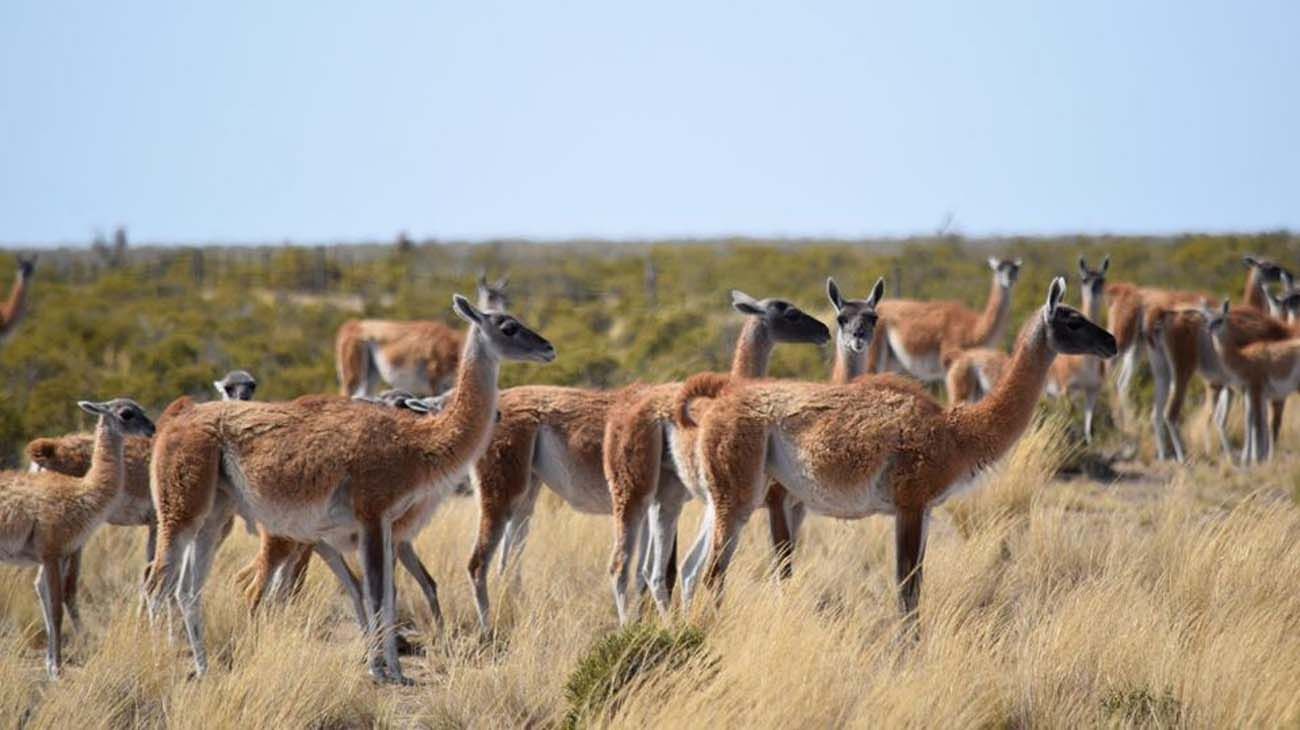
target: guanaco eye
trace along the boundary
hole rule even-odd
[[[790,320],[794,320],[798,318],[799,314],[798,310],[793,308],[789,308],[784,311],[782,315],[785,319]]]
[[[134,419],[134,413],[131,411],[124,411],[121,416],[122,420],[127,421]]]
[[[518,322],[510,321],[501,326],[501,332],[507,336],[514,336],[519,330]]]

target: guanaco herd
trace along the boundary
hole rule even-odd
[[[1109,258],[1095,269],[1079,258],[1082,312],[1065,305],[1066,280],[1052,279],[1042,306],[1022,324],[1012,352],[1002,352],[1021,261],[990,259],[991,289],[982,313],[947,301],[886,300],[883,278],[864,299],[850,299],[828,278],[827,294],[835,313],[835,357],[827,383],[766,379],[771,352],[779,343],[825,345],[832,334],[819,320],[788,301],[731,291],[731,307],[744,318],[729,373],[701,373],[681,382],[606,390],[536,385],[497,390],[503,361],[550,363],[557,351],[545,338],[508,313],[507,281],[479,278],[477,305],[456,294],[452,310],[468,327],[462,332],[434,322],[350,320],[337,331],[336,354],[342,396],[304,396],[289,402],[257,402],[253,375],[235,370],[214,383],[220,399],[203,403],[183,396],[164,409],[156,428],[140,405],[127,398],[77,404],[98,419],[94,433],[37,439],[27,446],[31,471],[0,473],[0,560],[39,567],[36,583],[48,636],[47,671],[59,676],[63,611],[79,627],[76,591],[82,547],[101,523],[148,526],[149,535],[142,593],[151,618],[173,608],[181,614],[199,676],[207,670],[201,596],[218,548],[239,518],[261,534],[258,556],[236,576],[250,606],[288,599],[300,584],[312,553],[320,557],[343,585],[370,643],[368,669],[378,680],[404,683],[395,613],[394,571],[398,562],[416,579],[437,626],[443,625],[436,585],[412,545],[450,493],[469,479],[482,513],[468,568],[481,630],[492,629],[486,581],[498,549],[502,575],[519,563],[542,483],[579,512],[612,516],[615,537],[610,569],[619,622],[631,620],[630,581],[668,617],[678,576],[677,523],[685,502],[696,498],[705,508],[699,532],[681,564],[682,605],[687,609],[702,586],[719,590],[746,521],[765,507],[778,577],[790,577],[797,538],[808,511],[845,520],[887,513],[895,519],[896,576],[905,626],[915,630],[928,523],[934,507],[975,485],[979,473],[1007,452],[1028,426],[1040,396],[1083,397],[1085,440],[1093,438],[1094,411],[1113,356],[1119,411],[1125,411],[1136,367],[1147,361],[1155,382],[1154,428],[1159,458],[1186,458],[1178,423],[1192,374],[1204,379],[1222,449],[1232,458],[1226,425],[1234,391],[1246,397],[1245,465],[1269,458],[1286,397],[1300,386],[1300,299],[1288,271],[1272,261],[1248,257],[1245,298],[1236,306],[1208,295],[1107,282]],[[35,262],[22,259],[11,297],[0,309],[0,335],[8,336],[21,316]],[[923,386],[945,382],[951,404],[943,407]],[[353,574],[346,555],[355,553],[361,574]],[[1111,332],[1095,324],[1105,308]]]

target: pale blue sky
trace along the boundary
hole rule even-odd
[[[965,234],[1300,229],[1300,2],[807,2],[680,3],[566,2],[82,2],[6,0],[0,8],[0,242],[86,242],[93,232],[126,223],[137,241],[389,240],[398,230],[440,238],[713,235],[886,235],[930,232],[950,210]]]

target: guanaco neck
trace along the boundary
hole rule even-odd
[[[1104,305],[1104,285],[1102,294],[1094,296],[1092,285],[1083,286],[1082,293],[1082,304],[1083,312],[1090,321],[1096,322],[1100,321],[1101,311]]]
[[[476,456],[479,449],[485,441],[495,420],[498,391],[499,359],[486,345],[477,325],[472,325],[465,338],[453,393],[447,408],[435,417],[418,419],[419,428],[423,430],[421,443],[432,460],[439,464],[460,465]]]
[[[1257,267],[1251,266],[1247,274],[1243,299],[1245,305],[1266,313],[1270,312],[1267,294],[1263,283],[1260,279]]]
[[[1224,367],[1231,373],[1245,380],[1251,371],[1250,363],[1244,355],[1236,340],[1228,330],[1227,323],[1210,334],[1210,338],[1213,348],[1218,355]]]
[[[7,334],[24,314],[28,284],[27,280],[20,272],[17,276],[8,298],[0,312],[0,335]]]
[[[1048,344],[1047,325],[1040,310],[1021,331],[1007,369],[990,394],[976,404],[955,406],[949,410],[949,421],[956,435],[954,453],[945,457],[961,459],[975,468],[981,468],[993,462],[1011,447],[1029,424],[1044,387],[1055,353]]]
[[[867,371],[868,351],[856,352],[837,336],[837,347],[831,375],[831,383],[836,384],[846,384]]]
[[[1009,288],[1001,285],[995,271],[986,305],[968,342],[968,347],[996,347],[1004,337],[1010,309],[1010,301]]]
[[[94,443],[90,467],[83,479],[83,484],[87,493],[99,507],[107,507],[120,493],[125,482],[125,466],[123,453],[124,437],[120,431],[106,423],[105,417],[100,416],[94,435]]]
[[[775,343],[767,326],[761,317],[748,316],[738,339],[733,357],[733,361],[730,373],[733,377],[748,378],[762,377],[767,371],[771,353]]]

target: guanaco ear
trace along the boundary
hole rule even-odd
[[[750,315],[760,316],[766,313],[765,309],[757,300],[741,291],[733,289],[731,291],[732,305],[739,313]]]
[[[991,270],[995,271],[998,269],[1000,262],[997,258],[993,257],[989,257],[987,260],[988,265]]]
[[[1285,292],[1289,292],[1293,288],[1294,282],[1294,278],[1290,271],[1286,269],[1282,269],[1280,275],[1282,284]]]
[[[83,411],[95,415],[101,415],[107,412],[107,409],[101,404],[88,401],[78,401],[77,404]]]
[[[483,289],[487,289],[487,284],[486,275],[484,271],[479,272],[476,284],[478,288]]]
[[[1085,277],[1089,275],[1089,271],[1086,264],[1085,257],[1080,255],[1078,259],[1078,266],[1081,277]]]
[[[885,281],[883,277],[879,277],[872,289],[867,301],[868,306],[874,310],[885,294]]]
[[[453,308],[456,314],[471,324],[480,324],[484,317],[483,313],[471,304],[468,299],[459,294],[453,294]]]
[[[1015,268],[1018,269],[1023,266],[1023,260],[1020,258],[1016,258],[1013,262]]]
[[[1230,304],[1230,300],[1226,297],[1222,302],[1221,311],[1224,316],[1226,316],[1229,314]]]
[[[1109,265],[1109,255],[1107,254],[1103,259],[1100,269],[1100,272],[1103,276],[1107,273]]]
[[[493,288],[497,290],[502,290],[508,287],[509,281],[509,274],[504,274],[493,284]]]
[[[1046,305],[1046,310],[1049,315],[1055,312],[1058,304],[1064,296],[1066,289],[1066,282],[1064,277],[1058,276],[1053,279],[1049,287]]]
[[[1242,260],[1244,265],[1248,267],[1254,267],[1258,265],[1258,262],[1256,258],[1252,256],[1244,256]]]
[[[225,394],[224,387],[224,383],[222,380],[218,380],[212,382],[213,387],[218,391],[218,393],[224,396]]]
[[[832,277],[828,277],[827,282],[827,295],[835,310],[838,312],[843,308],[843,300],[837,285]]]
[[[403,406],[412,411],[419,413],[429,413],[431,409],[429,407],[422,399],[414,398],[403,400]]]

